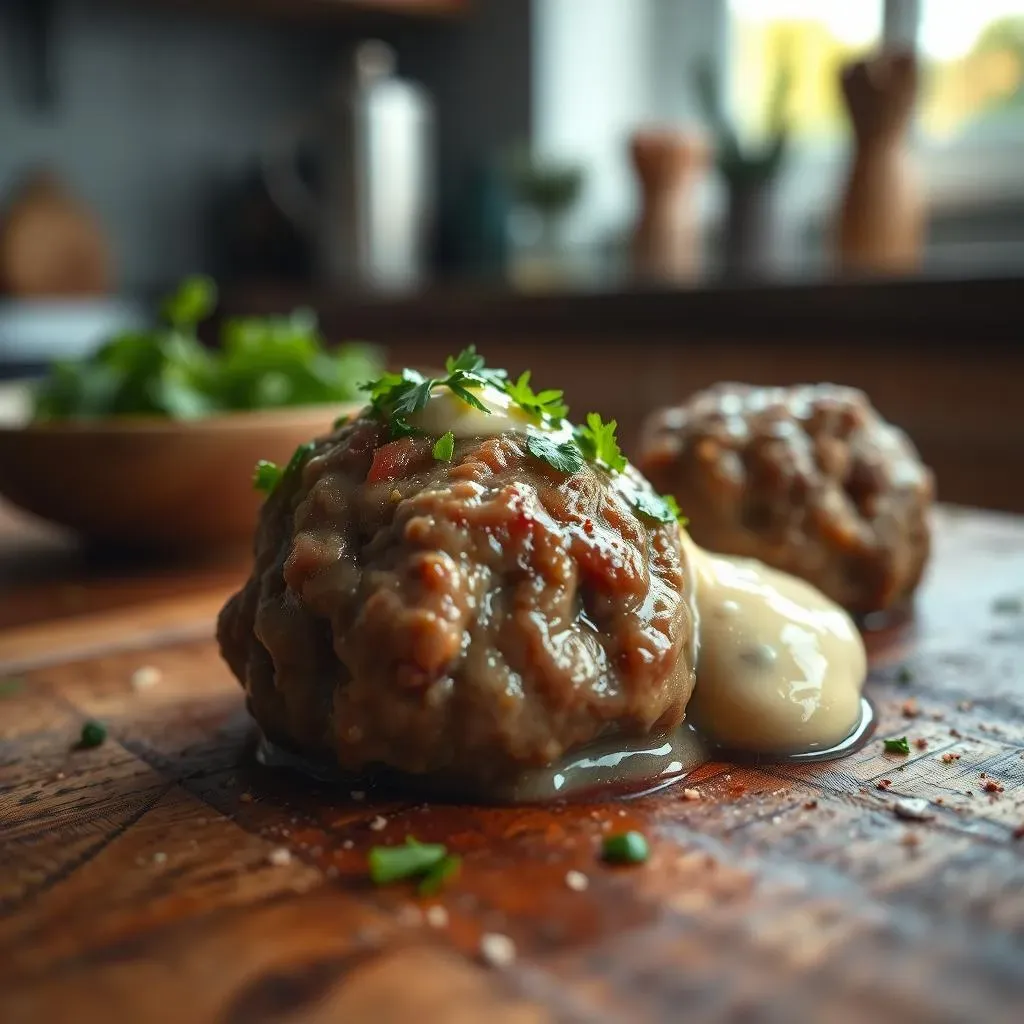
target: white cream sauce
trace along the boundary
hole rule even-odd
[[[472,389],[472,393],[490,412],[485,412],[466,403],[446,387],[436,388],[423,409],[409,417],[410,424],[428,434],[440,436],[450,431],[457,438],[488,437],[511,431],[525,434],[530,429],[549,432],[557,439],[563,432],[567,438],[572,433],[568,423],[557,429],[524,411],[504,392],[493,386]]]
[[[708,741],[732,750],[769,755],[798,754],[835,747],[854,732],[862,717],[861,692],[867,673],[866,653],[857,628],[845,611],[804,581],[751,560],[724,557],[703,551],[683,536],[696,577],[696,605],[699,618],[699,645],[696,688],[687,709],[687,718]]]

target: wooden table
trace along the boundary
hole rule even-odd
[[[47,535],[9,523],[0,529],[0,675],[17,677],[0,698],[0,1021],[19,1022],[508,1021],[1022,1021],[1024,1010],[1024,519],[946,509],[939,517],[935,558],[913,628],[878,645],[869,692],[880,713],[879,738],[848,759],[815,767],[705,765],[690,782],[701,799],[685,799],[682,787],[637,800],[603,805],[505,809],[367,803],[258,766],[251,757],[251,730],[238,688],[220,662],[210,637],[212,613],[245,567],[131,573],[92,566]],[[422,901],[405,885],[376,889],[366,880],[366,852],[371,845],[402,841],[407,834],[445,842],[464,856],[463,874],[439,898]],[[653,858],[640,868],[606,868],[595,856],[604,832],[640,828],[652,840]],[[514,963],[494,967],[479,956],[484,933],[507,935],[517,947]],[[97,749],[73,750],[85,719],[105,720],[111,736]],[[908,735],[909,757],[884,754],[880,737]],[[133,688],[132,675],[143,666],[159,671],[157,685]],[[568,871],[581,871],[589,884],[581,892],[565,882]]]

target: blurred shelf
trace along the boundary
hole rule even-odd
[[[133,6],[184,10],[192,13],[229,14],[236,16],[268,16],[291,19],[316,20],[348,19],[358,15],[379,15],[403,18],[441,19],[458,17],[467,13],[471,0],[131,0]]]
[[[658,289],[640,288],[523,293],[499,286],[442,285],[407,297],[359,295],[301,285],[267,284],[227,287],[222,292],[223,315],[272,314],[302,306],[315,309],[329,338],[358,337],[370,340],[445,339],[461,344],[480,338],[610,341],[710,342],[716,339],[827,344],[851,342],[859,345],[954,342],[968,350],[979,344],[1018,342],[1024,333],[1023,277],[1014,275],[968,277],[961,274],[938,274],[902,279],[834,278]]]

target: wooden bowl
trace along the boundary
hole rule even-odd
[[[262,496],[252,488],[253,467],[259,458],[285,465],[298,445],[330,431],[334,419],[360,406],[350,404],[235,413],[185,422],[141,417],[0,426],[0,493],[18,507],[73,530],[89,542],[128,548],[187,551],[251,543]]]

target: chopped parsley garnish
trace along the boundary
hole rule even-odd
[[[433,457],[436,461],[451,462],[453,457],[455,440],[453,432],[449,431],[441,436],[433,446]]]
[[[672,495],[661,496],[643,491],[636,494],[634,506],[638,512],[659,522],[666,523],[678,522],[682,526],[687,526],[688,520],[682,513],[675,499]]]
[[[527,448],[530,454],[546,463],[559,472],[570,475],[580,470],[585,462],[584,456],[575,441],[569,440],[559,443],[549,436],[539,431],[530,431],[527,436]]]
[[[507,376],[506,370],[490,368],[485,365],[485,359],[478,354],[474,345],[470,345],[455,357],[447,357],[446,362],[446,371],[450,376],[460,373],[473,376],[487,384],[504,389]]]
[[[602,846],[602,857],[606,862],[621,864],[635,864],[645,862],[649,856],[649,845],[644,835],[636,830],[608,836],[604,838]]]
[[[284,474],[289,474],[301,468],[302,466],[313,453],[316,447],[315,442],[307,442],[298,446],[295,450],[284,470]]]
[[[107,736],[107,730],[104,724],[98,721],[90,720],[85,723],[82,728],[79,743],[79,747],[83,749],[95,748],[101,745],[105,740]]]
[[[885,752],[904,755],[909,755],[910,749],[907,737],[905,736],[896,739],[887,739],[883,740]]]
[[[426,844],[418,842],[414,837],[408,836],[404,845],[391,847],[373,847],[369,852],[368,858],[371,880],[379,885],[412,878],[427,877],[449,857],[446,848],[443,844]],[[439,884],[443,884],[444,878],[441,878]]]
[[[456,855],[448,854],[428,871],[418,887],[418,891],[421,896],[430,896],[436,894],[451,879],[458,875],[461,868],[461,858]]]
[[[903,685],[909,685],[913,680],[913,671],[907,666],[905,665],[900,667],[897,676],[897,682]]]
[[[529,382],[531,375],[530,371],[524,371],[517,380],[505,382],[504,389],[509,398],[524,411],[537,418],[546,417],[556,421],[562,421],[568,414],[569,410],[563,399],[563,391],[550,389],[534,392]]]
[[[255,490],[270,494],[275,489],[283,474],[281,469],[274,462],[266,460],[259,460],[256,464],[253,474],[253,485]]]
[[[621,472],[626,468],[627,462],[619,447],[616,436],[617,423],[614,419],[605,424],[598,413],[592,412],[587,414],[585,425],[578,426],[575,430],[575,439],[588,461],[597,462],[616,472]]]

